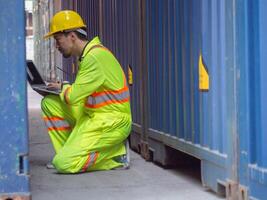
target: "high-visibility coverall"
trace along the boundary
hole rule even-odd
[[[97,170],[106,170],[116,168],[124,164],[113,158],[126,154],[124,142],[129,134],[131,129],[131,115],[129,97],[129,91],[123,71],[117,60],[109,50],[102,46],[98,37],[96,37],[87,44],[80,58],[79,69],[75,81],[72,85],[64,85],[60,96],[54,95],[48,95],[44,97],[41,104],[44,121],[48,128],[48,132],[55,150],[56,154],[52,162],[56,169],[62,173],[76,173]]]

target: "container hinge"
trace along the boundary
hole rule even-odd
[[[228,180],[226,184],[226,199],[229,200],[239,200],[238,197],[238,183],[230,180]]]
[[[245,187],[240,185],[236,182],[229,180],[228,180],[226,184],[226,199],[229,200],[248,200],[248,189]]]
[[[152,158],[151,153],[149,149],[149,147],[148,142],[142,141],[141,139],[140,145],[140,149],[141,155],[145,160],[150,161],[151,161]]]
[[[240,185],[239,186],[239,195],[238,193],[239,200],[249,200],[248,193],[248,188],[244,186]]]

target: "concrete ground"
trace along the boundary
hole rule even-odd
[[[211,200],[224,199],[209,191],[202,187],[198,173],[191,169],[164,169],[150,162],[146,162],[138,153],[131,151],[131,168],[128,170],[120,170],[93,172],[75,175],[65,175],[57,174],[55,170],[46,169],[45,164],[52,159],[54,153],[44,125],[41,119],[40,105],[41,97],[28,86],[28,101],[29,119],[30,141],[30,163],[31,185],[32,200],[57,200],[61,199],[68,200],[78,199],[117,200],[123,199],[132,200],[192,200]]]

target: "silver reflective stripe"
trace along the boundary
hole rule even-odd
[[[92,153],[90,153],[90,160],[88,164],[87,168],[93,165],[94,162],[96,157],[96,153],[94,152]]]
[[[67,121],[63,120],[55,120],[51,121],[45,121],[47,127],[50,128],[56,128],[65,127],[69,127],[69,123]]]
[[[96,103],[96,101],[94,97],[89,96],[88,99],[88,104],[93,105],[97,104]]]
[[[123,100],[129,98],[130,94],[129,96],[129,90],[127,90],[121,93],[117,94],[115,94],[107,93],[100,96],[95,97],[89,96],[88,99],[87,103],[91,105],[101,104],[102,103],[112,101],[110,102],[114,101],[118,101]]]

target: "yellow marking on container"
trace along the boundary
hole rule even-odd
[[[202,55],[200,53],[199,60],[199,90],[209,90],[209,75],[206,67],[203,61]]]
[[[129,64],[128,67],[128,84],[131,85],[133,84],[133,79],[132,68]]]
[[[72,74],[74,74],[76,70],[75,69],[75,65],[76,64],[72,63]]]

